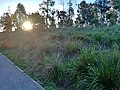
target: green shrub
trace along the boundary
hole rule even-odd
[[[45,90],[56,90],[56,88],[54,84],[52,83],[48,83],[45,88]]]
[[[96,32],[98,33],[94,33],[93,35],[93,39],[94,37],[95,41],[100,42],[101,42],[101,41],[103,37],[104,33]]]
[[[79,52],[80,48],[80,46],[81,42],[79,41],[68,41],[66,44],[66,48],[65,46],[66,50],[66,52],[68,55],[71,54],[69,55],[73,54],[77,54]]]
[[[50,36],[51,39],[54,40],[61,40],[65,39],[66,35],[65,34],[61,32],[56,32],[58,33],[52,33]]]
[[[79,90],[78,88],[78,84],[80,83],[78,83],[81,78],[86,74],[84,73],[88,71],[87,70],[86,66],[83,65],[81,61],[80,63],[80,60],[76,60],[78,59],[74,60],[71,60],[67,63],[63,65],[64,69],[63,68],[64,73],[63,76],[63,80],[61,86],[62,88],[63,86],[64,90]]]
[[[87,78],[87,85],[86,90],[119,90],[120,86],[120,76],[119,78],[120,74],[120,59],[115,59],[114,57],[112,58],[108,58],[111,56],[107,56],[103,55],[102,54],[100,62],[98,64],[94,66],[94,65],[89,67],[89,74]]]
[[[61,82],[63,79],[63,74],[64,74],[61,61],[59,53],[58,55],[54,55],[53,57],[47,56],[45,56],[43,69],[44,71],[44,79],[48,81],[52,81],[56,83],[57,84],[61,84]]]
[[[85,62],[82,64],[87,65],[93,65],[96,61],[96,60],[99,55],[99,53],[93,48],[89,49],[85,48],[82,48],[80,56],[81,61]]]

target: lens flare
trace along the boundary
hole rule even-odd
[[[33,29],[33,24],[29,21],[25,21],[22,26],[22,29],[26,31],[29,31]]]

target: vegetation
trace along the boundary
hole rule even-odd
[[[46,90],[100,90],[119,90],[120,86],[120,39],[119,35],[120,31],[120,26],[110,26],[112,27],[96,28],[79,28],[69,27],[71,28],[53,30],[38,32],[40,31],[29,32],[17,31],[10,34],[6,33],[0,33],[0,47],[2,52],[7,56],[17,65],[21,68],[29,75],[38,82],[42,85],[43,85]]]
[[[20,3],[17,6],[17,8],[14,14],[6,13],[0,18],[0,26],[4,27],[4,31],[0,33],[0,51],[8,57],[13,62],[40,84],[47,90],[120,90],[120,26],[118,25],[120,20],[119,11],[120,13],[120,4],[119,0],[97,0],[93,3],[88,3],[84,0],[78,3],[77,9],[77,13],[75,12],[72,0],[69,0],[68,4],[69,6],[68,11],[65,11],[64,6],[64,0],[62,0],[63,4],[63,10],[59,11],[59,10],[54,9],[54,5],[56,4],[54,0],[47,0],[39,4],[40,8],[40,12],[34,12],[27,15],[24,5]],[[22,26],[25,21],[30,21],[32,29],[27,31],[22,30]],[[16,27],[16,30],[12,30],[13,27]],[[77,17],[73,19],[75,14]]]
[[[40,24],[41,23],[43,24],[42,29],[56,28],[57,27],[62,28],[72,26],[80,27],[93,26],[91,27],[98,26],[107,26],[114,25],[118,23],[119,23],[120,16],[119,14],[120,10],[119,6],[120,4],[119,0],[97,0],[93,3],[88,3],[84,0],[78,3],[76,9],[74,7],[75,3],[73,3],[73,0],[65,1],[67,3],[68,1],[68,10],[67,12],[64,8],[64,1],[62,1],[63,5],[63,10],[61,10],[61,11],[54,8],[54,7],[56,3],[54,0],[47,0],[45,1],[43,0],[43,2],[39,4],[40,9],[39,7],[40,12],[36,11],[37,12],[27,14],[25,8],[23,4],[19,3],[18,4],[15,12],[12,14],[8,12],[3,14],[3,16],[1,16],[0,24],[7,29],[6,26],[7,24],[8,29],[13,27],[17,27],[18,28],[15,30],[20,30],[22,25],[25,21],[30,19],[30,17],[35,17],[31,19],[34,19],[38,21],[34,22],[34,20],[30,20],[38,27]],[[77,13],[75,13],[75,10],[77,9]],[[77,17],[75,18],[74,16],[76,15]],[[37,19],[34,18],[36,17]],[[6,30],[9,31],[11,30]]]

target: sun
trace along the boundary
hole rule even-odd
[[[22,29],[26,31],[29,31],[33,29],[33,24],[29,21],[25,21],[22,26]]]

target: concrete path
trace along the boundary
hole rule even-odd
[[[10,60],[0,53],[0,90],[45,90],[45,89],[32,79],[28,76],[21,70],[13,64]]]

